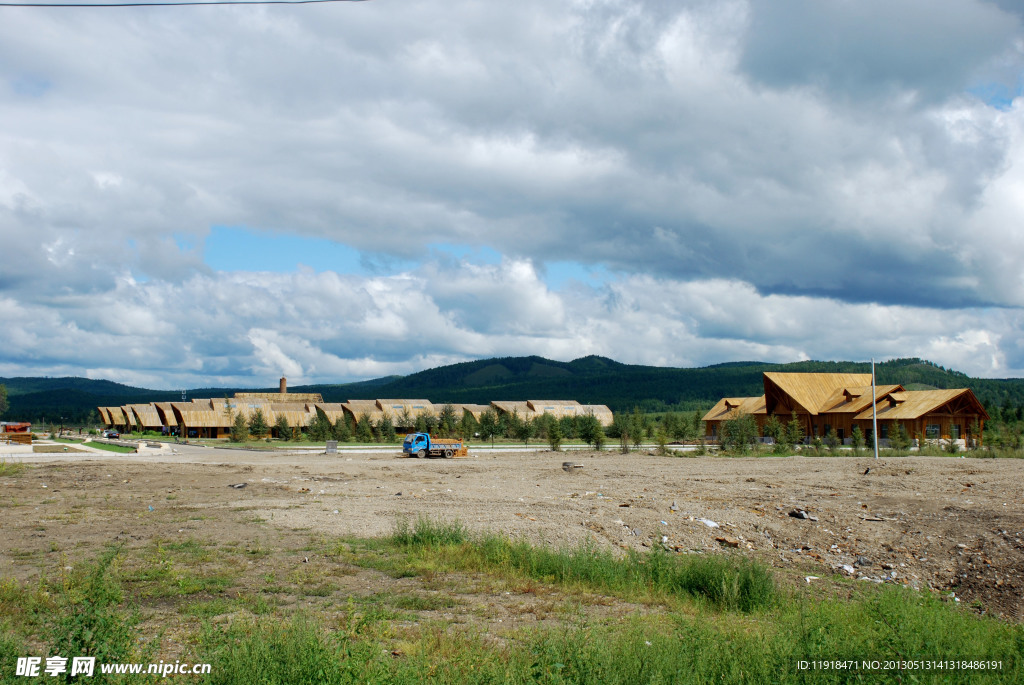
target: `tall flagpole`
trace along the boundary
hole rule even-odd
[[[874,459],[878,460],[879,456],[877,421],[876,390],[875,377],[875,371],[874,358],[871,359],[872,379],[872,413],[873,425]]]

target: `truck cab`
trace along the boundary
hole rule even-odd
[[[436,439],[426,433],[413,433],[407,435],[403,443],[403,455],[421,458],[426,457],[438,457],[451,458],[457,456],[466,456],[467,452],[465,445],[461,440],[440,438]]]
[[[403,443],[403,454],[409,455],[413,455],[420,458],[427,456],[430,452],[431,447],[429,434],[423,433],[412,433],[407,435]]]

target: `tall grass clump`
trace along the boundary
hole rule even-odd
[[[122,607],[123,593],[120,584],[110,569],[121,549],[113,547],[105,551],[93,564],[71,578],[66,578],[58,590],[56,601],[57,609],[47,625],[47,640],[50,654],[96,657],[97,663],[127,662],[140,655],[135,651],[136,629],[140,617],[136,611]],[[97,674],[97,682],[102,682],[103,674]]]
[[[204,661],[211,664],[211,671],[202,682],[218,685],[329,685],[346,683],[385,682],[379,675],[384,665],[378,655],[382,653],[381,647],[371,641],[355,642],[329,634],[318,621],[299,614],[286,621],[256,624],[249,621],[237,621],[227,628],[205,624],[199,642]]]
[[[0,675],[15,664],[18,657],[22,657],[28,655],[29,651],[21,637],[17,635],[12,625],[6,621],[0,623]]]
[[[422,516],[411,529],[407,520],[399,520],[390,541],[397,547],[424,552],[443,552],[443,562],[458,568],[519,574],[545,582],[580,585],[604,591],[631,594],[699,597],[721,610],[750,612],[776,602],[776,586],[771,572],[764,566],[754,561],[725,556],[674,556],[660,549],[644,555],[630,551],[624,558],[588,543],[575,548],[554,548],[494,534],[472,537],[460,523],[436,522]]]
[[[459,545],[466,543],[469,539],[469,535],[463,524],[457,520],[453,521],[436,521],[424,516],[420,516],[411,528],[407,518],[401,518],[397,521],[395,530],[390,539],[391,543],[397,546],[407,548],[423,548],[434,549],[446,546]]]
[[[0,459],[0,476],[11,477],[21,475],[26,468],[24,464],[16,462],[10,462]]]

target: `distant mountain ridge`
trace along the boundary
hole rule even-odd
[[[691,411],[707,408],[722,397],[754,396],[763,393],[762,376],[764,371],[870,373],[870,363],[809,361],[781,364],[758,362],[731,362],[690,369],[625,364],[602,356],[588,356],[565,363],[534,356],[484,359],[438,367],[403,376],[393,376],[346,384],[317,384],[291,387],[292,392],[319,392],[327,402],[383,398],[427,399],[433,402],[486,403],[493,400],[574,399],[586,404],[604,404],[616,411],[626,411],[637,405],[648,412],[672,409]],[[24,419],[39,423],[89,423],[97,421],[95,407],[181,400],[181,391],[149,390],[104,380],[24,377],[0,379],[7,387],[11,406],[4,419]],[[878,383],[900,383],[909,389],[970,387],[986,406],[1024,405],[1024,379],[975,379],[925,360],[910,357],[876,364]],[[277,388],[221,388],[187,389],[187,398],[221,397],[239,392],[276,392]]]

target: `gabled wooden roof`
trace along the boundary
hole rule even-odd
[[[381,411],[385,411],[393,417],[398,417],[405,411],[414,418],[421,414],[438,414],[439,412],[429,400],[421,399],[379,399],[375,401]]]
[[[879,402],[877,408],[877,418],[881,420],[908,420],[917,419],[929,414],[944,414],[975,415],[981,420],[989,420],[989,415],[970,389],[940,389],[924,391],[906,391],[890,394],[888,401]],[[855,417],[859,420],[869,420],[873,417],[870,406]]]
[[[179,424],[190,428],[230,428],[232,424],[228,414],[225,410],[223,399],[216,403],[212,400],[206,399],[183,403],[177,402],[171,403],[172,410]]]
[[[490,405],[499,411],[510,415],[515,412],[521,418],[533,415],[534,411],[528,402],[524,401],[492,401]]]
[[[128,409],[134,414],[134,421],[138,426],[147,428],[162,427],[162,423],[155,407],[151,404],[135,404],[128,405]]]
[[[288,422],[290,427],[304,427],[310,424],[314,415],[312,405],[304,402],[274,402],[271,406],[274,418],[273,423],[276,423],[280,418],[284,417]],[[342,413],[340,409],[338,413]]]
[[[457,412],[469,412],[475,419],[479,420],[482,414],[492,408],[488,405],[474,404],[455,404],[454,406]]]
[[[577,416],[582,414],[581,406],[576,400],[528,400],[526,403],[534,413],[539,414],[547,413],[552,416],[559,418],[566,416]]]
[[[321,414],[329,421],[335,425],[339,419],[344,417],[346,413],[345,405],[341,403],[316,403],[313,405],[302,405],[305,406],[312,406],[314,412]],[[303,425],[307,425],[311,421],[314,414],[310,412],[309,417]],[[289,418],[290,423],[293,421]],[[275,407],[280,406],[275,404]]]
[[[757,397],[731,398],[723,398],[701,419],[705,421],[721,421],[733,419],[743,414],[766,415],[765,395]]]
[[[822,412],[822,407],[838,389],[871,386],[871,374],[833,373],[800,373],[764,372],[765,395],[775,400],[779,390],[793,400],[808,413],[814,415]]]
[[[858,387],[837,389],[821,406],[821,413],[858,413],[871,406],[872,392],[871,385]],[[876,401],[880,401],[893,393],[903,391],[903,387],[899,385],[876,385],[874,394]]]
[[[287,393],[271,392],[267,393],[249,392],[235,393],[234,399],[243,400],[259,399],[274,403],[289,403],[302,402],[319,403],[324,402],[320,393]]]
[[[342,404],[345,411],[349,412],[356,421],[364,414],[372,421],[376,421],[380,419],[384,413],[378,405],[377,400],[351,400]]]
[[[161,425],[166,425],[170,427],[177,426],[177,420],[174,415],[170,402],[155,402],[153,405],[161,421]]]
[[[120,407],[121,411],[125,418],[125,423],[126,427],[133,428],[136,422],[134,415],[132,411],[128,405],[123,405],[125,406]]]
[[[614,420],[614,415],[610,408],[605,405],[581,405],[579,415],[584,416],[588,414],[594,415],[604,427],[611,426]]]

